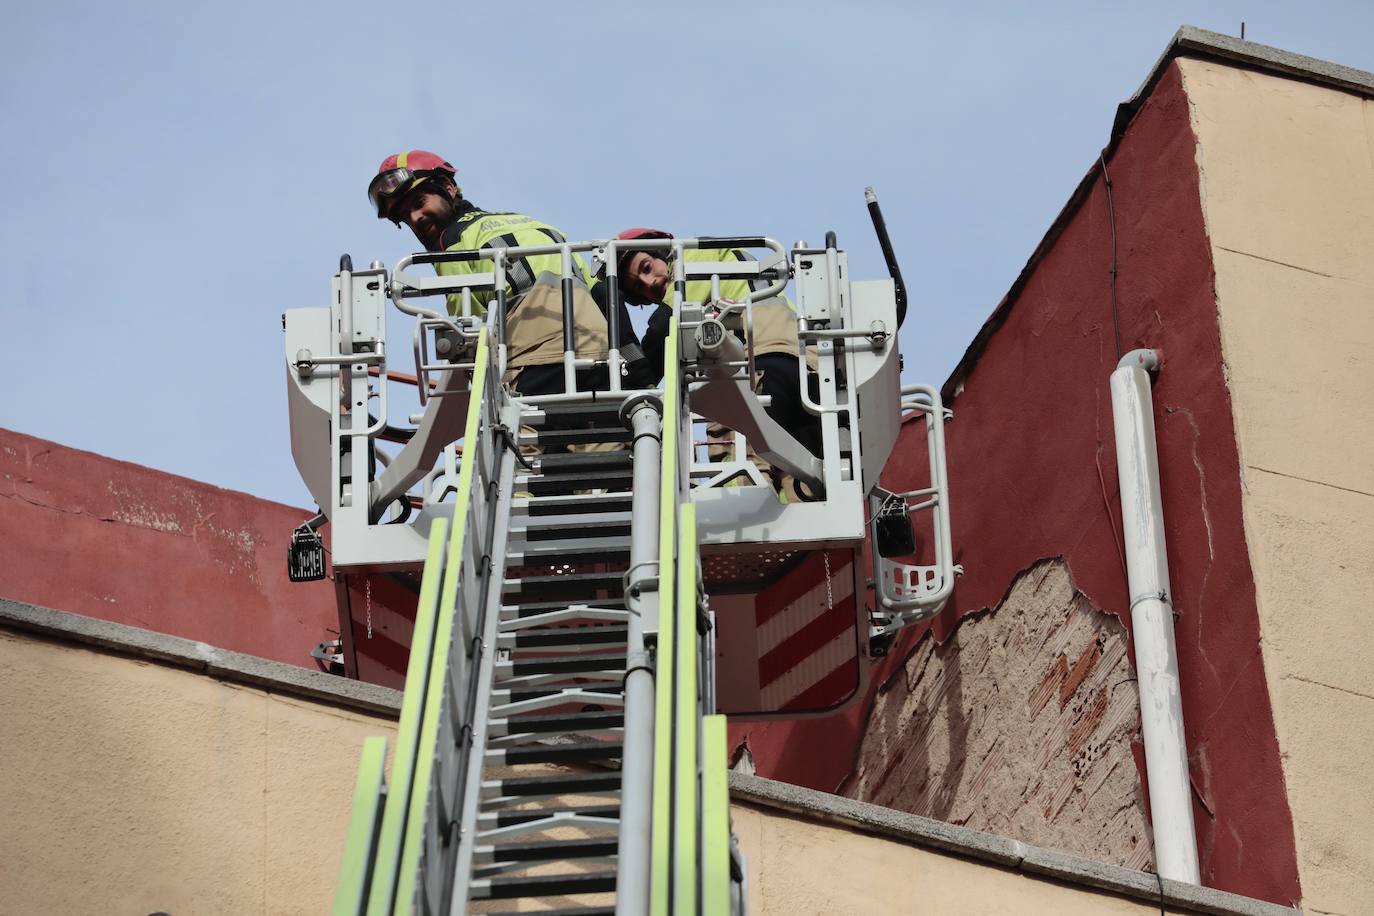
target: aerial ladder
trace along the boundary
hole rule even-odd
[[[387,741],[371,737],[364,744],[333,911],[340,914],[503,912],[742,914],[747,901],[746,865],[730,834],[725,717],[717,712],[714,589],[757,589],[768,574],[823,551],[829,592],[830,556],[844,554],[856,597],[853,633],[866,655],[881,655],[897,630],[937,614],[954,585],[942,427],[948,416],[935,388],[901,384],[896,334],[906,299],[875,200],[869,206],[894,278],[854,283],[832,233],[819,249],[756,237],[612,240],[420,254],[356,271],[343,259],[329,308],[291,310],[284,318],[293,455],[321,513],[296,530],[289,557],[292,579],[323,578],[322,525],[329,523],[336,574],[417,571],[420,577],[400,718],[387,774]],[[505,384],[506,269],[520,257],[561,254],[562,276],[540,278],[563,290],[565,393],[520,398]],[[662,251],[674,265],[673,310],[662,383],[651,390],[623,390],[615,267],[624,250]],[[770,418],[753,386],[752,306],[781,296],[790,281],[795,287],[801,391],[822,425],[822,452],[815,456]],[[609,390],[580,391],[571,326],[575,257],[593,255],[609,268]],[[422,409],[402,428],[387,415],[386,303],[415,319],[412,347]],[[905,413],[924,416],[931,484],[914,491],[891,493],[877,483]],[[784,502],[760,480],[749,450],[803,482],[810,501]],[[733,431],[733,454],[704,461],[698,433],[707,418]],[[424,277],[411,269],[447,261],[478,261],[479,273]],[[928,517],[927,566],[896,559],[917,552],[912,517]],[[719,299],[719,283],[748,278],[755,290],[744,303]],[[709,280],[710,300],[687,301],[688,283]],[[721,252],[719,261],[683,258],[692,248]],[[422,300],[448,296],[451,309],[426,308]],[[389,457],[378,445],[385,440],[403,446]]]

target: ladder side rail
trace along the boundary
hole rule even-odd
[[[675,627],[676,593],[675,589],[678,510],[683,490],[679,466],[684,416],[679,353],[680,328],[676,315],[682,304],[684,287],[680,257],[675,265],[674,312],[666,342],[663,419],[663,453],[659,492],[659,611],[656,629],[656,663],[651,864],[649,911],[654,916],[668,916],[672,889],[673,745],[675,717],[673,687],[676,674]],[[621,913],[642,912],[627,906]]]
[[[675,637],[674,729],[672,855],[672,913],[696,914],[698,906],[698,869],[700,849],[699,786],[701,767],[701,695],[698,675],[699,657],[698,609],[700,605],[700,586],[697,558],[695,506],[687,502],[679,510],[677,597],[674,615]]]
[[[413,778],[426,683],[433,654],[432,650],[434,631],[438,615],[438,601],[448,535],[448,519],[438,518],[432,528],[419,599],[395,748],[369,888],[367,910],[370,916],[379,916],[390,912],[402,844],[405,814],[413,786]]]
[[[479,570],[481,575],[466,576],[457,583],[462,599],[458,607],[461,636],[465,645],[470,645],[481,629],[479,614],[484,605],[485,595],[483,590],[488,577],[501,571],[491,561],[496,536],[494,530],[501,512],[508,512],[508,504],[504,506],[493,499],[499,492],[500,473],[506,450],[495,433],[498,426],[509,428],[505,411],[506,399],[503,395],[494,360],[489,358],[481,368],[484,375],[481,390],[486,401],[477,432],[463,440],[465,452],[471,448],[476,465],[472,486],[481,488],[481,517],[474,519],[476,530],[482,533],[481,540],[469,541],[467,560],[472,570]],[[464,483],[460,475],[459,486],[463,487]]]
[[[502,423],[503,396],[488,340],[488,348],[478,392],[482,399],[476,427],[463,432],[464,463],[471,463],[471,478],[466,482],[460,477],[459,488],[469,491],[470,507],[452,602],[441,607],[452,607],[453,633],[433,752],[434,770],[429,807],[425,814],[425,842],[420,849],[418,893],[426,896],[416,901],[415,912],[444,913],[460,893],[455,871],[464,807],[464,780],[471,761],[474,733],[485,733],[484,677],[491,681],[490,651],[485,651],[496,637],[482,637],[486,628],[485,602],[494,582],[498,594],[510,509],[510,481],[500,478],[507,454],[495,432]],[[461,895],[466,901],[466,885]]]
[[[664,473],[664,405],[646,397],[628,402],[623,410],[632,429],[633,483],[630,565],[626,575],[627,654],[624,688],[624,732],[621,769],[622,779],[617,871],[617,912],[622,916],[644,913],[648,906],[652,831],[651,820],[654,792],[655,697],[652,651],[646,640],[646,621],[656,621],[659,612],[660,546],[660,492],[655,485]]]
[[[454,854],[449,864],[448,898],[430,911],[436,914],[460,914],[465,912],[472,872],[474,852],[478,838],[477,821],[498,643],[503,581],[510,527],[516,460],[509,448],[500,445],[493,456],[499,468],[495,490],[496,510],[490,553],[484,561],[488,571],[481,600],[480,630],[472,645],[474,671],[467,715],[468,727],[462,731],[462,758],[454,790],[458,797]],[[518,428],[520,407],[503,397],[500,419],[505,426]],[[495,435],[487,435],[486,439],[495,444]]]
[[[484,406],[476,435],[465,436],[464,447],[474,465],[471,483],[472,504],[453,610],[455,635],[450,648],[448,677],[442,697],[445,707],[441,714],[435,753],[434,799],[426,816],[426,843],[420,865],[423,874],[424,912],[445,913],[460,890],[466,897],[466,888],[455,885],[462,819],[471,806],[463,791],[467,770],[471,763],[473,734],[485,734],[484,677],[488,683],[492,674],[483,654],[492,640],[480,638],[485,619],[481,610],[493,586],[498,593],[509,519],[511,480],[501,477],[509,458],[493,431],[505,402],[494,374],[493,359],[485,364]]]
[[[393,778],[403,790],[388,798],[382,830],[387,852],[369,898],[369,916],[382,916],[407,906],[413,897],[423,835],[424,815],[432,788],[433,753],[448,670],[453,621],[454,584],[461,575],[462,542],[466,533],[476,461],[466,454],[460,468],[460,480],[452,527],[446,526],[447,537],[441,548],[441,562],[427,562],[422,589],[431,582],[431,566],[443,579],[434,583],[439,594],[424,632],[418,625],[412,643],[401,726],[409,728],[398,739],[396,757],[393,761]],[[490,355],[486,340],[479,340],[474,381],[477,386],[470,401],[464,439],[474,441],[486,403],[485,366]],[[411,721],[406,720],[407,703],[413,708]],[[403,780],[394,779],[398,767],[402,768]]]
[[[386,796],[385,761],[387,742],[384,736],[369,736],[364,739],[355,787],[351,812],[332,912],[336,916],[356,916],[366,903],[375,860],[383,804]]]
[[[732,911],[730,866],[731,840],[727,756],[728,752],[727,719],[723,714],[711,714],[703,719],[702,732],[701,825],[701,913],[728,915]]]

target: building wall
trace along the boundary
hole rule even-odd
[[[916,913],[980,916],[1024,916],[1029,913],[1062,916],[1144,916],[1162,913],[1160,905],[1046,880],[1039,880],[993,866],[760,808],[735,804],[732,808],[733,827],[747,860],[749,879],[749,913],[765,916],[830,916],[843,913],[870,916],[909,916]]]
[[[9,786],[0,831],[0,911],[17,916],[33,914],[262,913],[296,914],[326,911],[332,902],[358,757],[364,736],[395,733],[394,721],[218,680],[172,667],[0,630],[0,694],[6,701],[0,720],[0,767]]]
[[[315,666],[308,653],[317,643],[338,637],[339,621],[333,582],[290,583],[285,573],[286,551],[292,529],[311,513],[0,428],[0,596],[136,626],[292,664]]]
[[[1204,209],[1215,265],[1222,339],[1242,468],[1245,531],[1255,573],[1264,662],[1295,825],[1305,905],[1317,912],[1369,912],[1374,897],[1374,781],[1367,764],[1374,756],[1374,644],[1366,613],[1374,603],[1374,276],[1374,101],[1330,88],[1203,61],[1180,62],[1197,135]]]
[[[1042,560],[1059,557],[1084,601],[1129,628],[1130,601],[1120,545],[1120,510],[1108,379],[1119,358],[1114,324],[1120,324],[1120,351],[1152,346],[1164,354],[1154,399],[1184,709],[1203,884],[1284,904],[1302,899],[1292,826],[1260,639],[1260,622],[1243,518],[1241,469],[1218,322],[1211,246],[1203,219],[1195,134],[1178,62],[1166,63],[1106,153],[1112,200],[1096,162],[943,390],[955,416],[946,438],[956,559],[966,568],[944,613],[930,625],[905,634],[873,674],[871,695],[857,710],[830,720],[736,728],[735,745],[748,744],[758,774],[856,796],[918,813],[930,800],[914,783],[894,794],[872,775],[912,766],[904,757],[924,753],[920,741],[874,741],[876,731],[891,733],[892,712],[883,706],[910,690],[922,659],[936,654],[922,642],[949,643],[971,615],[990,614],[995,629],[1005,595]],[[1036,683],[1058,665],[1057,639],[1009,661],[1013,668],[981,679],[964,676],[964,703],[924,709],[930,731],[958,733],[956,718],[976,713],[989,733],[1012,739],[1030,734],[1026,697],[1001,692],[1001,683]],[[1121,809],[1148,816],[1148,798],[1120,787],[1105,793],[1087,777],[1116,765],[1135,769],[1135,785],[1143,784],[1143,754],[1128,759],[1119,735],[1102,744],[1111,759],[1074,778],[1071,793],[1086,823]],[[918,422],[905,429],[885,479],[894,490],[926,485],[924,433]],[[1022,780],[1010,778],[962,798],[975,826],[980,812],[1031,806]],[[1020,840],[1054,846],[1066,824],[1022,816],[1009,830]],[[949,764],[976,774],[988,761],[966,746],[949,751]],[[1047,730],[1043,742],[1026,750],[1035,756],[1063,753],[1061,736]],[[1113,225],[1116,233],[1117,315],[1112,313]]]
[[[295,914],[326,912],[332,903],[361,739],[378,733],[394,740],[395,720],[209,676],[202,672],[114,653],[119,637],[107,633],[101,647],[55,641],[23,631],[0,629],[0,693],[7,701],[0,723],[0,765],[10,789],[0,822],[0,911],[15,916],[173,913]],[[845,812],[842,798],[811,799],[774,782],[771,802],[754,786],[732,805],[733,826],[747,859],[751,912],[789,914],[938,912],[948,914],[1143,914],[1161,912],[1158,884],[1148,877],[1013,844],[1002,838],[892,820],[879,809]],[[1168,893],[1168,912],[1258,913],[1247,901]],[[273,683],[271,666],[240,659],[261,684]],[[144,633],[127,648],[153,644]],[[882,833],[863,829],[876,816]]]

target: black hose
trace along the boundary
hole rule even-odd
[[[871,188],[867,188],[865,192],[868,202],[868,208],[889,273],[894,283],[898,328],[903,324],[907,311],[907,293],[882,213],[875,194]]]

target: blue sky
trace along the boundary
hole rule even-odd
[[[411,237],[370,214],[363,191],[379,160],[400,148],[433,148],[454,162],[468,197],[486,208],[528,212],[579,238],[603,237],[629,225],[657,225],[682,234],[767,234],[788,244],[836,230],[858,278],[884,274],[861,195],[867,183],[878,189],[913,300],[903,342],[909,377],[942,382],[1107,139],[1116,104],[1133,94],[1181,23],[1237,34],[1245,18],[1248,39],[1374,71],[1374,3],[951,3],[503,3],[10,4],[0,45],[0,167],[10,183],[0,213],[0,246],[10,279],[0,286],[0,334],[10,358],[10,392],[0,402],[0,426],[289,503],[308,501],[289,457],[279,314],[286,308],[324,305],[339,253],[391,263],[415,247]]]

